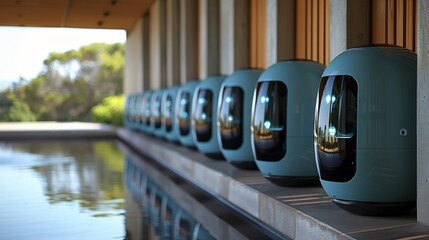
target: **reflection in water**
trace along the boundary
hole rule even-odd
[[[123,167],[123,154],[116,146],[116,141],[79,141],[48,142],[28,142],[0,143],[0,206],[0,236],[4,239],[99,239],[125,238],[124,222],[124,190],[122,177]]]
[[[143,239],[162,239],[195,240],[211,240],[216,239],[188,213],[177,204],[172,198],[153,182],[151,178],[148,176],[127,157],[125,164],[125,177],[127,189],[131,192],[139,206],[143,220]]]

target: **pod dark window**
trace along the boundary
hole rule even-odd
[[[130,104],[131,100],[130,97],[128,97],[126,102],[125,109],[125,118],[128,122],[130,120],[129,115],[130,117]]]
[[[353,77],[349,76],[330,76],[328,77],[323,77],[320,84],[318,98],[315,121],[315,140],[317,144],[317,150],[321,179],[330,181],[343,182],[349,181],[355,175],[356,169],[356,147],[357,113],[357,83]]]
[[[160,128],[161,126],[161,109],[162,96],[160,95],[158,95],[155,100],[154,111],[154,124],[155,128]]]
[[[144,96],[142,99],[142,108],[141,121],[142,123],[146,123],[147,116],[146,115],[146,111],[148,102],[147,100],[147,96]]]
[[[206,142],[210,140],[212,132],[212,105],[212,101],[213,96],[211,91],[207,89],[200,89],[197,94],[197,101],[194,118],[195,124],[195,129],[198,142]]]
[[[190,240],[192,236],[192,231],[191,227],[192,227],[190,222],[184,219],[180,219],[179,224],[179,239],[182,240]]]
[[[164,120],[166,128],[166,131],[169,132],[172,130],[173,122],[173,113],[174,115],[173,108],[173,99],[171,95],[169,94],[168,94],[165,100],[164,107],[164,113],[163,111]]]
[[[190,93],[188,92],[182,92],[180,96],[180,102],[179,108],[177,113],[177,117],[179,126],[180,133],[183,137],[184,136],[188,135],[190,131],[190,108],[191,104],[190,99]]]
[[[253,135],[256,157],[258,160],[267,161],[277,161],[282,159],[286,153],[286,120],[287,108],[286,110],[287,102],[287,87],[283,82],[277,81],[267,81],[265,82],[258,82],[256,90],[255,108],[253,114]]]
[[[145,106],[145,121],[147,126],[151,125],[150,124],[151,112],[151,98],[147,97],[146,99],[147,103]]]
[[[134,117],[135,105],[135,99],[137,98],[133,97],[130,101],[130,110],[129,119],[132,123],[134,121]]]
[[[139,100],[139,102],[137,114],[137,118],[139,123],[142,123],[142,119],[144,110],[143,111],[144,107],[144,101],[143,97],[140,97]]]
[[[222,100],[218,120],[220,127],[221,142],[224,149],[238,149],[242,144],[243,140],[242,127],[243,105],[243,92],[241,88],[237,87],[225,87],[222,94]]]

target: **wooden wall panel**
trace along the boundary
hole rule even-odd
[[[318,22],[318,30],[317,35],[320,36],[325,36],[325,1],[323,0],[319,0],[318,5],[318,17],[319,21]],[[317,50],[318,48],[318,59],[325,61],[325,41],[318,41]]]
[[[405,19],[405,5],[404,7],[405,1],[403,0],[398,0],[396,3],[396,11],[395,13],[396,17],[395,21],[396,27],[396,41],[397,45],[404,46],[404,39],[405,33],[404,29]]]
[[[390,44],[405,47],[415,52],[416,32],[416,0],[372,0],[372,44]]]
[[[307,20],[306,7],[306,1],[296,1],[296,31],[296,39],[295,43],[296,47],[295,57],[298,59],[305,59],[306,57],[306,50],[307,42],[306,44],[307,35],[306,18]]]
[[[325,25],[324,23],[325,28],[324,35],[324,42],[325,47],[324,50],[324,62],[322,62],[326,65],[328,65],[330,61],[330,6],[329,1],[324,0],[325,12],[324,19]]]
[[[250,0],[250,67],[255,68],[266,68],[266,14],[267,9],[266,0]]]
[[[306,0],[306,29],[307,31],[306,36],[307,38],[305,39],[306,43],[306,59],[311,59],[312,49],[312,8],[312,0]]]
[[[307,59],[316,61],[326,65],[329,63],[329,29],[330,31],[329,22],[329,8],[330,10],[329,0],[300,0],[296,2],[296,26],[295,34],[296,40],[295,57],[298,59]]]
[[[405,25],[404,23],[405,31],[405,42],[404,46],[409,49],[415,51],[416,51],[416,43],[417,39],[416,32],[416,24],[417,26],[416,19],[417,13],[416,4],[416,0],[408,0],[406,1],[405,10]]]

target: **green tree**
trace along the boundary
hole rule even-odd
[[[8,119],[10,121],[35,121],[36,119],[35,115],[32,113],[28,105],[24,102],[18,101],[20,100],[15,100],[12,105],[10,109],[9,108]]]
[[[91,108],[101,102],[106,96],[122,94],[122,86],[124,62],[124,45],[119,43],[115,44],[94,43],[90,45],[84,46],[77,50],[71,50],[66,52],[60,53],[55,52],[50,54],[44,62],[44,68],[40,74],[35,78],[28,82],[23,79],[16,83],[10,88],[0,93],[0,121],[6,120],[5,113],[7,109],[13,106],[13,101],[20,101],[28,104],[29,108],[37,120],[72,121],[87,121],[91,119]]]
[[[106,123],[118,126],[123,126],[124,102],[125,99],[123,94],[118,96],[114,96],[106,97],[101,103],[97,105],[92,108],[92,120],[96,122]]]

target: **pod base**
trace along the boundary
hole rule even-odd
[[[345,210],[354,214],[360,215],[371,216],[378,216],[399,215],[408,212],[416,207],[416,202],[409,202],[387,203],[381,203],[367,202],[355,201],[343,200],[332,198],[332,200],[336,205]]]

